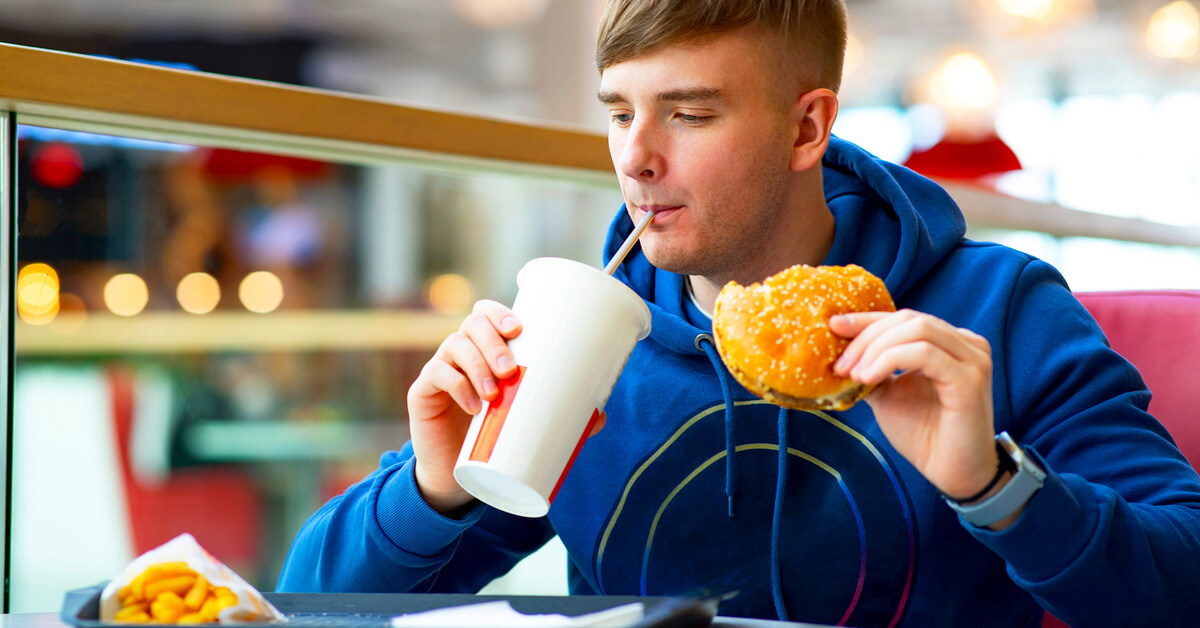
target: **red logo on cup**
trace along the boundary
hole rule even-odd
[[[526,371],[526,366],[519,366],[517,374],[512,377],[498,382],[498,396],[490,402],[473,449],[470,456],[470,460],[484,462],[489,460],[517,392],[520,383]]]

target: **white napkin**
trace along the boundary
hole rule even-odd
[[[571,617],[559,614],[525,615],[513,609],[509,601],[499,601],[444,608],[425,612],[392,617],[391,624],[393,628],[500,628],[504,627],[525,628],[575,628],[579,627],[620,628],[630,626],[642,619],[644,614],[643,603],[633,603],[583,615]]]

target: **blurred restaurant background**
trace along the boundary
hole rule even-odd
[[[9,539],[9,611],[57,611],[64,591],[103,582],[134,556],[186,530],[258,588],[271,591],[292,537],[310,513],[375,467],[380,453],[407,440],[405,390],[436,346],[480,297],[512,302],[517,268],[531,258],[553,254],[599,265],[601,241],[621,198],[613,176],[577,177],[409,160],[329,159],[246,145],[235,146],[22,122],[18,114],[15,143],[17,238]],[[1194,0],[849,0],[851,37],[837,133],[883,157],[937,178],[991,209],[971,226],[970,237],[1007,243],[1058,265],[1075,290],[1200,288],[1200,7]],[[597,75],[591,59],[601,0],[0,0],[0,42],[356,94],[417,107],[604,134],[608,120],[595,98]],[[563,553],[552,548],[494,591],[565,592]]]

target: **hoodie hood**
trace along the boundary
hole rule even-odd
[[[823,160],[826,201],[835,219],[835,233],[832,247],[822,263],[829,265],[858,264],[882,278],[896,302],[902,301],[904,293],[964,238],[966,230],[965,221],[957,205],[940,186],[906,168],[882,160],[849,142],[833,136]],[[614,274],[647,301],[652,313],[651,339],[679,353],[694,354],[696,334],[710,332],[691,325],[684,316],[684,276],[654,268],[637,244]],[[623,204],[610,226],[604,249],[604,261],[611,258],[634,227]]]

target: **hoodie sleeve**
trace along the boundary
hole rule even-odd
[[[1066,288],[1061,276],[1047,264],[1035,260],[1025,267],[1015,289],[1007,321],[1004,373],[1010,393],[1011,431],[1020,443],[1032,446],[1048,472],[1044,487],[1033,496],[1015,525],[996,533],[959,520],[977,538],[1006,561],[1009,575],[1054,615],[1075,626],[1186,625],[1200,617],[1200,598],[1194,594],[1194,584],[1200,580],[1200,479],[1161,425],[1145,411],[1150,396],[1136,369],[1109,348],[1097,324]]]
[[[479,503],[460,519],[446,518],[429,507],[419,493],[415,482],[412,446],[408,442],[400,452],[385,452],[376,471],[328,502],[303,525],[292,545],[277,584],[277,591],[310,592],[476,592],[554,536],[548,520],[517,517]]]

